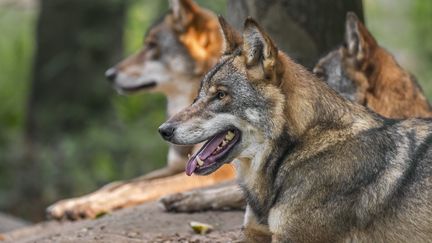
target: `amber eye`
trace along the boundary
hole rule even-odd
[[[226,97],[226,93],[223,91],[218,91],[216,95],[218,99],[222,99]]]

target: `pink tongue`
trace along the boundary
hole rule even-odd
[[[194,172],[197,166],[197,155],[205,163],[207,158],[215,151],[218,146],[223,140],[225,136],[226,132],[224,132],[217,135],[203,145],[203,146],[196,154],[191,157],[186,166],[186,173],[189,177]]]

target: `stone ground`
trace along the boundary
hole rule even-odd
[[[30,223],[12,216],[2,213],[0,213],[0,233],[15,230],[30,225]]]
[[[240,229],[243,217],[243,212],[239,211],[225,211],[196,213],[192,214],[180,213],[165,213],[157,203],[153,202],[136,207],[120,210],[97,219],[91,220],[85,220],[74,222],[46,222],[34,225],[22,227],[23,224],[15,226],[21,228],[5,233],[0,233],[0,242],[22,242],[55,243],[60,242],[64,243],[81,242],[102,242],[106,243],[113,242],[203,242],[232,242],[240,239]],[[193,232],[189,225],[189,221],[196,221],[212,225],[215,229],[207,235],[199,235]],[[0,220],[0,225],[4,222]]]

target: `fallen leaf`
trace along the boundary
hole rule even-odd
[[[100,212],[96,214],[95,219],[98,219],[108,214],[107,212]]]
[[[212,231],[213,230],[213,226],[208,224],[203,223],[194,221],[192,221],[189,223],[191,228],[193,229],[195,233],[203,235],[208,233]]]

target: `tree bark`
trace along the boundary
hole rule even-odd
[[[103,119],[111,107],[110,97],[113,92],[111,87],[104,78],[104,71],[121,58],[123,46],[123,28],[126,14],[127,0],[41,0],[41,9],[37,24],[36,37],[37,43],[27,110],[25,138],[26,143],[23,149],[23,158],[15,164],[19,175],[14,185],[17,192],[19,201],[15,205],[11,205],[11,211],[35,220],[41,219],[41,213],[46,204],[41,175],[44,170],[38,148],[45,146],[55,150],[62,136],[66,136],[80,132],[90,123]]]
[[[123,42],[122,38],[126,9],[126,1],[120,0],[42,0],[40,13],[37,25],[37,43],[32,82],[28,107],[26,127],[27,135],[30,139],[44,140],[55,137],[58,133],[71,132],[82,129],[84,125],[93,119],[103,116],[104,112],[110,107],[110,94],[112,90],[104,78],[104,70],[121,58]]]
[[[344,26],[346,14],[349,10],[355,12],[359,18],[363,20],[363,8],[361,0],[229,0],[227,13],[229,22],[233,24],[236,28],[241,29],[245,18],[250,16],[256,19],[271,36],[281,50],[285,51],[292,58],[309,68],[313,67],[319,58],[342,43],[344,35]]]

